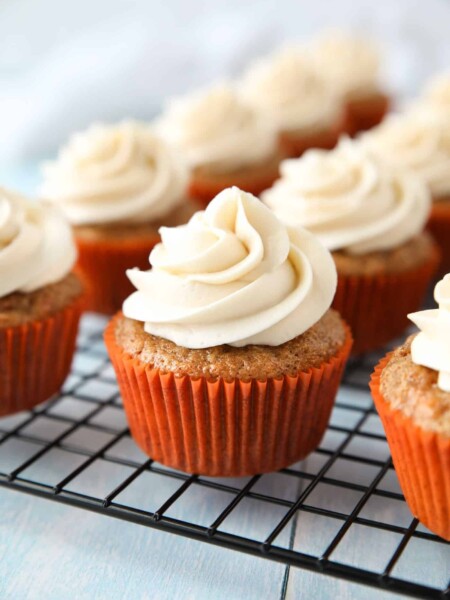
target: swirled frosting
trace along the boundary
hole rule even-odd
[[[313,130],[328,127],[336,122],[342,109],[340,100],[333,88],[325,79],[319,76],[308,57],[307,53],[296,47],[288,47],[274,55],[256,62],[243,77],[240,83],[240,91],[243,97],[269,120],[273,121],[278,129],[288,131],[300,129]]]
[[[450,392],[450,274],[447,274],[435,287],[434,296],[439,308],[417,312],[407,315],[421,331],[414,339],[411,345],[411,359],[415,364],[424,366],[439,372],[437,384],[440,389],[446,392]]]
[[[72,224],[77,225],[92,224],[96,225],[122,222],[127,223],[157,220],[169,213],[183,200],[188,178],[187,168],[175,151],[148,126],[130,120],[114,125],[94,125],[85,131],[74,135],[60,152],[56,161],[43,165],[44,182],[41,190],[42,196],[60,206]]]
[[[416,108],[403,114],[389,117],[380,124],[362,136],[362,143],[383,160],[397,167],[410,169],[423,178],[429,187],[434,199],[450,194],[450,121],[423,109]]]
[[[378,84],[380,60],[377,49],[374,44],[367,40],[339,30],[329,30],[316,38],[311,45],[311,51],[315,68],[343,95],[351,98],[364,96],[378,89]]]
[[[423,229],[430,209],[430,197],[425,185],[411,173],[392,169],[373,157],[356,143],[343,138],[335,150],[309,150],[301,158],[283,161],[280,168],[281,178],[260,196],[283,222],[304,227],[314,233],[329,250],[343,250],[356,254],[360,254],[392,248],[405,242]]]
[[[62,279],[71,271],[76,259],[76,250],[70,226],[59,211],[55,207],[43,203],[31,202],[16,193],[0,187],[0,298],[15,292],[31,292]]]
[[[243,102],[231,86],[224,84],[219,84],[209,89],[200,91],[171,101],[157,126],[162,135],[176,147],[180,149],[192,167],[211,166],[218,170],[227,171],[264,160],[276,151],[276,133],[274,127],[268,123],[252,108]]]
[[[336,288],[336,270],[330,254],[310,233],[300,229],[288,229],[255,197],[234,187],[223,190],[208,206],[206,210],[195,214],[188,224],[174,228],[160,228],[162,242],[154,248],[150,256],[153,267],[150,271],[130,270],[126,273],[137,290],[124,302],[123,309],[125,316],[145,323],[145,331],[170,340],[183,347],[202,348],[220,345],[244,346],[250,344],[279,345],[303,333],[321,318],[331,304]]]

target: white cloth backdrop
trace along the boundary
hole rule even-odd
[[[218,78],[236,76],[249,59],[272,49],[279,43],[309,36],[322,28],[337,25],[355,29],[379,39],[385,55],[385,75],[393,91],[401,97],[413,95],[423,81],[435,71],[450,68],[450,0],[197,0],[80,0],[69,2],[58,0],[1,0],[0,5],[0,166],[52,154],[71,131],[84,127],[94,120],[110,121],[126,117],[150,118],[158,111],[164,98]]]

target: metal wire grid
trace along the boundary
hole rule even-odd
[[[367,383],[377,355],[349,364],[336,408],[353,415],[351,421],[331,422],[327,434],[333,438],[334,446],[323,442],[314,454],[316,469],[303,462],[280,471],[280,475],[295,486],[295,497],[266,491],[263,484],[268,475],[259,475],[241,480],[213,479],[172,470],[139,455],[121,455],[113,450],[126,440],[130,441],[113,372],[102,343],[103,320],[89,315],[83,321],[73,370],[60,396],[28,413],[0,421],[0,485],[13,489],[150,527],[154,527],[206,542],[356,582],[417,597],[449,598],[448,580],[440,587],[415,582],[396,569],[411,540],[421,540],[430,552],[437,548],[440,553],[445,542],[421,526],[410,515],[400,522],[382,521],[365,511],[373,498],[404,506],[404,498],[398,489],[379,485],[388,477],[395,477],[390,458],[370,451],[369,444],[386,443],[381,429],[371,426],[375,414],[371,401],[356,403],[348,400],[353,390],[367,390]],[[375,567],[365,568],[340,561],[339,552],[351,530],[358,526],[365,530],[395,534],[396,544],[386,551]],[[264,503],[264,507],[277,507],[284,512],[263,540],[227,531],[223,524],[249,498]],[[225,503],[213,521],[197,519],[186,520],[170,514],[172,508],[194,487],[200,486],[203,494],[209,489],[224,497]],[[146,510],[144,500],[138,506],[120,500],[124,492],[145,473],[156,479],[153,487],[150,479],[146,489],[157,487],[162,478],[171,482],[173,491],[152,511]],[[88,489],[74,490],[69,487],[98,461],[127,468],[127,475],[110,482],[107,494],[91,494]],[[335,525],[331,536],[321,551],[304,550],[296,544],[297,535],[304,530],[303,519],[322,519]],[[320,505],[312,500],[319,486],[329,486],[333,490],[357,494],[357,500],[348,512],[331,502]],[[360,466],[369,474],[370,481],[357,482],[336,472],[336,466],[344,460]],[[53,472],[48,456],[58,450],[77,460],[62,478]],[[356,437],[367,449],[368,456],[351,450]],[[43,461],[45,467],[37,470],[39,477],[28,474]],[[61,408],[69,402],[78,406],[71,412]],[[27,447],[27,455],[17,451],[18,445]],[[290,534],[284,544],[280,541],[289,530]],[[11,464],[11,454],[21,464]],[[7,469],[2,460],[6,456]]]

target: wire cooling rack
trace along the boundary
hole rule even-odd
[[[273,474],[241,478],[212,478],[179,472],[157,463],[142,454],[130,437],[113,371],[102,341],[104,319],[87,314],[82,320],[72,372],[65,384],[61,395],[30,412],[0,419],[0,485],[13,489],[117,518],[344,579],[417,597],[449,598],[450,546],[419,524],[409,511],[398,484],[380,422],[374,410],[367,386],[371,371],[379,356],[374,355],[350,364],[339,392],[329,427],[319,448],[305,460]]]

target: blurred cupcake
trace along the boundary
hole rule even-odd
[[[187,167],[172,149],[146,125],[135,122],[123,122],[116,125],[94,125],[84,132],[74,135],[60,152],[56,161],[44,165],[42,196],[60,206],[73,226],[79,253],[77,269],[87,284],[87,309],[107,314],[117,311],[132,288],[125,274],[125,269],[134,266],[145,267],[151,249],[159,240],[158,229],[162,224],[175,225],[186,222],[196,209],[187,200]]]
[[[299,156],[306,150],[313,147],[324,148],[333,148],[345,127],[344,118],[340,96],[326,80],[318,75],[305,51],[297,47],[290,47],[255,63],[244,76],[239,84],[240,92],[247,102],[262,114],[267,122],[273,123],[277,129],[282,150],[285,155],[295,157]]]
[[[419,334],[408,339],[405,344],[386,356],[376,368],[371,381],[371,388],[376,407],[383,423],[395,467],[403,493],[412,513],[429,529],[450,542],[450,310],[450,273],[435,287],[435,298],[440,308],[408,315],[421,330]]]
[[[347,115],[347,130],[349,134],[353,135],[360,131],[369,129],[381,122],[389,108],[390,100],[387,94],[383,91],[379,80],[380,62],[379,54],[375,45],[366,39],[361,38],[339,30],[330,30],[317,37],[311,44],[314,65],[317,70],[341,95],[345,103]]]
[[[214,476],[239,476],[279,469],[302,458],[317,446],[325,430],[351,343],[349,330],[335,311],[329,309],[336,287],[336,272],[331,256],[311,234],[300,229],[287,229],[256,197],[232,187],[221,192],[204,211],[195,214],[186,226],[161,229],[162,243],[155,247],[150,258],[153,268],[148,271],[131,270],[127,273],[137,289],[124,303],[123,311],[112,320],[105,333],[105,342],[116,372],[132,434],[140,447],[154,459],[177,469]]]
[[[213,87],[170,101],[158,124],[158,129],[167,140],[180,150],[191,169],[191,175],[189,189],[191,196],[206,206],[212,198],[225,188],[235,185],[257,194],[269,187],[278,176],[278,169],[280,157],[274,128],[239,98],[233,88],[225,84],[218,84]]]
[[[61,214],[54,208],[46,204],[32,203],[12,191],[0,188],[0,416],[28,409],[48,399],[59,390],[68,373],[73,354],[79,318],[81,312],[82,288],[80,281],[71,271],[76,259],[76,250],[70,228]]]
[[[331,251],[338,270],[338,287],[333,305],[351,327],[355,339],[354,352],[359,353],[377,348],[403,332],[407,324],[406,314],[420,307],[430,280],[437,266],[439,254],[433,241],[423,230],[429,213],[430,201],[428,191],[422,181],[406,171],[394,170],[372,156],[359,145],[345,138],[333,151],[310,150],[302,157],[281,162],[281,178],[260,197],[283,222],[307,228]]]
[[[362,137],[362,143],[385,161],[397,167],[410,169],[423,178],[429,188],[433,202],[428,227],[441,248],[443,256],[441,266],[444,272],[450,271],[450,110],[447,117],[440,111],[427,109],[423,106],[410,110],[404,114],[390,117],[382,124]]]

